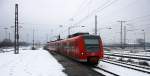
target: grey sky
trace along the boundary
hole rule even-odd
[[[15,3],[19,3],[19,19],[20,25],[24,28],[21,28],[20,33],[20,37],[22,41],[27,41],[31,42],[32,40],[32,32],[34,27],[35,31],[36,41],[45,42],[47,38],[46,39],[46,35],[48,35],[48,39],[55,39],[55,36],[59,34],[59,32],[64,39],[68,34],[67,30],[69,26],[74,26],[72,25],[79,26],[87,26],[82,28],[78,27],[74,28],[71,29],[71,33],[80,32],[78,31],[94,33],[93,28],[94,30],[94,14],[98,15],[98,28],[102,28],[104,29],[99,29],[98,33],[101,35],[105,43],[111,43],[113,42],[118,43],[120,38],[120,34],[117,32],[120,32],[120,23],[116,21],[121,20],[128,21],[123,25],[126,25],[128,30],[140,29],[131,32],[127,32],[128,38],[127,36],[128,42],[132,42],[137,38],[143,38],[142,31],[139,31],[143,29],[144,29],[146,33],[146,38],[150,43],[150,37],[149,33],[150,23],[149,24],[150,16],[150,0],[0,0],[0,28],[13,26],[14,24],[14,9]],[[5,37],[5,33],[4,29],[0,29],[0,39],[1,41]],[[11,27],[9,30],[11,33],[11,37],[13,37],[13,30]],[[107,27],[112,27],[112,29],[111,30],[105,29]],[[64,25],[60,29],[59,25]]]

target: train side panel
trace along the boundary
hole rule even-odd
[[[99,55],[100,59],[103,59],[104,55],[103,44],[101,37],[100,39],[100,54]]]
[[[87,56],[85,47],[84,42],[84,40],[82,36],[80,37],[79,37],[77,41],[78,47],[80,49],[76,50],[79,52],[77,53],[78,59],[79,61],[86,62],[87,60]]]

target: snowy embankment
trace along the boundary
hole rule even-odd
[[[63,71],[64,69],[61,64],[59,64],[55,58],[50,54],[46,51],[41,49],[39,50],[20,50],[20,53],[18,54],[12,54],[14,53],[13,51],[11,52],[0,53],[0,76],[66,76],[66,75]]]

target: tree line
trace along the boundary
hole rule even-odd
[[[14,42],[9,39],[5,39],[0,42],[0,47],[10,47],[14,46]],[[23,42],[19,42],[20,47],[21,46],[25,46],[29,45],[29,43]]]

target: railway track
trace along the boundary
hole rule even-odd
[[[145,73],[146,73],[150,74],[150,71],[148,69],[144,69],[134,68],[137,66],[134,67],[130,65],[129,67],[129,65],[117,62],[105,60],[102,61],[108,63],[112,64],[123,67],[131,69]]]
[[[150,58],[139,57],[129,56],[121,55],[109,54],[104,54],[107,56],[113,56],[126,58],[130,58],[134,59],[143,60],[150,61]]]
[[[96,66],[93,68],[97,68],[96,69],[104,72],[109,74],[113,76],[121,76],[117,74],[107,70]],[[104,76],[108,76],[106,75],[104,74]]]
[[[108,60],[110,61],[123,64],[136,67],[144,69],[150,70],[150,67],[138,65],[130,63],[118,61],[113,60],[109,59]]]
[[[111,54],[116,55],[123,55],[128,56],[141,57],[150,57],[150,56],[139,55],[131,54],[126,54],[116,53],[112,53]],[[105,53],[105,54],[109,54],[111,53]]]

